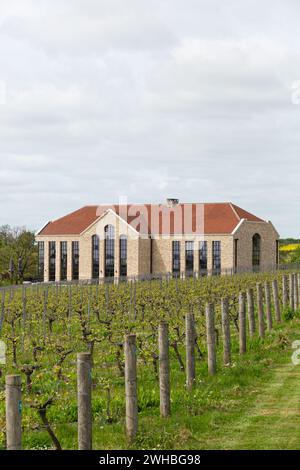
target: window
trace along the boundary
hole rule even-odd
[[[121,235],[120,238],[120,276],[122,276],[126,277],[127,275],[127,238],[125,235]]]
[[[78,280],[79,278],[79,242],[77,241],[73,241],[72,244],[72,279],[74,280]]]
[[[258,269],[260,265],[260,261],[261,243],[261,238],[259,234],[255,234],[252,239],[252,264],[254,269]]]
[[[49,281],[55,281],[56,275],[56,242],[52,241],[50,242],[49,243]]]
[[[113,226],[111,225],[107,225],[104,230],[105,234],[105,277],[114,277],[114,261],[115,241],[115,231]]]
[[[188,274],[192,274],[194,269],[194,242],[190,241],[186,241],[185,244],[185,263],[186,273]]]
[[[172,244],[172,272],[175,273],[180,273],[180,241],[173,241]]]
[[[61,242],[61,279],[62,281],[67,280],[67,242]]]
[[[237,269],[238,261],[238,239],[234,239],[234,263],[235,269]]]
[[[99,248],[99,237],[98,235],[94,235],[92,238],[92,278],[95,279],[99,278],[99,262],[100,256],[99,258],[100,253]]]
[[[221,242],[219,241],[213,241],[212,244],[212,248],[213,266],[213,271],[217,274],[220,272],[221,268]]]
[[[204,274],[207,270],[207,241],[200,241],[199,244],[199,270],[203,272]]]
[[[38,278],[42,280],[44,279],[44,262],[45,264],[44,257],[44,242],[38,242]]]

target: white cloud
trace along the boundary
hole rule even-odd
[[[300,6],[292,0],[275,2],[253,0],[220,2],[216,0],[130,0],[126,2],[119,0],[18,0],[0,6],[0,83],[6,83],[5,102],[0,103],[0,223],[26,224],[34,228],[84,204],[117,201],[120,194],[125,194],[133,202],[159,202],[171,195],[187,201],[231,200],[273,221],[283,235],[299,235],[300,225],[297,221],[297,205],[293,203],[299,196],[297,176],[299,172],[298,151],[300,140],[298,130],[300,107],[291,103],[292,85],[300,76],[298,15]]]

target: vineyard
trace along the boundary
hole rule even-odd
[[[6,344],[6,365],[0,365],[0,431],[1,447],[6,448],[5,399],[5,378],[9,373],[22,376],[22,447],[38,449],[77,448],[77,383],[76,366],[78,353],[90,352],[92,367],[92,412],[93,430],[98,446],[124,447],[128,446],[161,447],[168,445],[166,428],[161,436],[155,441],[151,439],[151,429],[145,429],[145,436],[138,432],[135,443],[128,443],[124,437],[125,417],[125,375],[124,336],[131,334],[136,335],[138,404],[139,417],[148,416],[147,427],[159,420],[160,406],[159,375],[160,371],[160,357],[158,347],[159,326],[164,322],[168,323],[171,382],[171,414],[181,406],[184,413],[199,414],[207,407],[216,405],[218,397],[214,397],[209,387],[220,376],[225,377],[227,370],[234,366],[239,374],[243,374],[238,361],[247,350],[256,352],[258,348],[272,343],[274,326],[294,315],[299,305],[299,275],[279,272],[231,276],[214,276],[197,279],[192,278],[99,285],[35,285],[26,287],[2,289],[0,312],[0,339]],[[186,361],[187,341],[187,314],[192,314],[194,334],[191,347],[195,356],[195,377],[187,380],[188,366]],[[213,309],[214,321],[211,334],[216,348],[216,370],[212,370],[212,362],[206,360],[212,346],[208,340],[207,310]],[[224,323],[221,312],[225,297],[228,311],[230,341],[224,344]],[[241,325],[241,304],[248,314],[248,320]],[[104,440],[105,432],[115,436],[109,443]],[[284,338],[280,338],[284,347]],[[263,370],[258,367],[257,373]]]

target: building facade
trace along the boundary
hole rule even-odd
[[[168,199],[166,204],[144,205],[86,206],[53,222],[48,222],[36,235],[39,254],[39,276],[46,282],[102,280],[109,278],[121,279],[128,278],[142,278],[170,274],[176,276],[224,273],[274,269],[278,262],[278,233],[270,221],[265,221],[231,203],[200,203],[182,204],[174,199]]]

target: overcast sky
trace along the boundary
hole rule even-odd
[[[25,225],[36,230],[45,223],[84,205],[117,202],[120,196],[126,196],[129,202],[162,202],[168,197],[178,197],[182,202],[201,201],[208,202],[231,201],[263,218],[272,220],[282,236],[300,236],[299,196],[300,144],[300,106],[292,102],[293,86],[300,89],[300,1],[294,0],[72,0],[0,0],[0,224]]]

